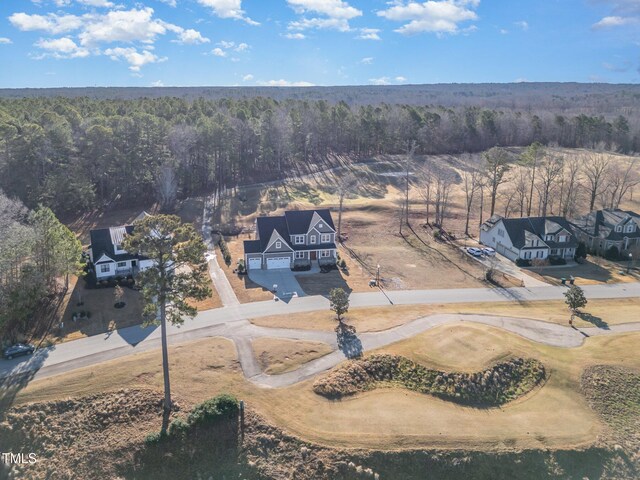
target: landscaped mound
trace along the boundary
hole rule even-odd
[[[477,373],[448,373],[426,368],[402,356],[386,355],[374,355],[364,359],[353,361],[335,369],[315,382],[313,388],[315,393],[331,399],[336,399],[385,386],[398,386],[422,393],[426,393],[459,403],[480,406],[495,406],[507,403],[529,392],[545,378],[545,370],[543,365],[535,359],[514,358]]]

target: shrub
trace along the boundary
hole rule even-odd
[[[343,270],[346,270],[347,266],[346,261],[344,259],[340,259],[338,262],[338,266]]]
[[[294,264],[291,268],[292,271],[308,271],[311,269],[311,265],[310,263],[306,263],[302,264],[300,263],[298,264],[294,263]]]
[[[549,259],[550,264],[553,265],[566,265],[566,263],[567,263],[565,259],[557,256],[550,256]]]
[[[581,259],[585,259],[587,255],[587,247],[585,243],[586,242],[579,242],[575,252],[575,258],[576,260]]]
[[[168,431],[169,436],[182,436],[186,435],[186,434],[189,429],[189,424],[182,419],[178,418],[178,419],[173,420],[169,426]]]
[[[619,259],[620,258],[620,254],[619,249],[615,246],[611,246],[605,253],[605,258],[609,260],[615,261]]]
[[[167,438],[167,434],[162,432],[163,431],[157,431],[159,432],[154,432],[146,436],[145,440],[145,444],[150,445],[158,444]]]
[[[226,394],[222,394],[205,401],[195,406],[189,415],[187,421],[190,426],[215,422],[225,418],[231,418],[239,413],[239,402],[234,396]]]
[[[238,259],[237,264],[237,269],[238,273],[242,274],[246,273],[246,268],[245,264],[244,259],[240,258],[242,259]]]
[[[217,242],[223,256],[224,261],[227,266],[230,266],[232,260],[231,255],[228,249],[228,247],[223,237],[219,237],[221,238]]]
[[[520,267],[530,267],[531,265],[531,260],[519,258],[517,259],[516,260],[516,265]]]

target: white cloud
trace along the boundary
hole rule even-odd
[[[230,52],[236,52],[241,53],[247,51],[251,48],[248,44],[243,42],[238,44],[232,41],[225,41],[223,40],[217,43],[218,47],[217,47],[210,52],[210,54],[220,57],[227,57]],[[231,60],[235,62],[240,61],[240,59],[232,56]]]
[[[517,21],[513,24],[524,31],[527,31],[529,28],[529,23],[523,20],[521,21]]]
[[[390,85],[391,81],[389,77],[384,76],[382,77],[369,79],[369,83],[373,84],[374,85]]]
[[[316,86],[312,83],[303,81],[293,82],[282,79],[278,80],[272,80],[265,82],[258,82],[259,85],[264,86],[287,87],[307,87]]]
[[[109,12],[96,18],[85,26],[79,37],[82,45],[94,45],[99,43],[130,42],[138,41],[145,43],[153,43],[157,36],[165,34],[169,27],[175,27],[153,17],[154,9],[147,7],[140,10],[135,9]]]
[[[159,57],[147,49],[140,52],[136,48],[130,47],[126,48],[118,47],[116,48],[111,48],[104,51],[105,54],[109,56],[113,60],[118,60],[123,59],[129,63],[129,69],[134,72],[139,72],[142,67],[148,64],[164,62],[168,59],[165,57]]]
[[[506,29],[501,29],[499,30],[500,34],[505,35],[509,33],[510,32]]]
[[[408,79],[403,76],[397,76],[393,78],[386,76],[381,76],[383,77],[369,79],[369,83],[375,85],[391,85],[395,83],[398,84],[406,83]]]
[[[254,76],[251,74],[246,74],[248,75],[244,75],[242,78],[243,81],[246,82],[250,81],[254,79]]]
[[[51,56],[58,59],[69,58],[81,58],[89,56],[90,54],[89,50],[83,47],[78,46],[73,40],[67,37],[47,40],[41,39],[34,45],[48,52],[43,55],[44,56]]]
[[[160,80],[158,80],[151,83],[152,88],[153,87],[163,87],[164,85],[164,83]]]
[[[158,0],[172,7],[176,7],[177,5],[177,1],[175,0]]]
[[[104,7],[106,8],[115,6],[113,5],[115,4],[108,0],[77,0],[79,4],[80,3],[88,6],[99,7]]]
[[[22,31],[35,31],[39,30],[54,34],[59,34],[77,30],[83,25],[83,18],[75,15],[59,15],[51,13],[45,16],[35,14],[31,15],[24,13],[14,13],[8,18],[12,25]]]
[[[193,29],[187,29],[179,32],[178,35],[178,39],[172,42],[178,43],[187,44],[198,44],[209,43],[210,39],[202,36],[201,33]]]
[[[640,19],[636,17],[607,16],[606,16],[592,26],[593,29],[602,29],[622,26],[631,25],[635,24],[640,23]]]
[[[629,71],[632,67],[632,63],[628,60],[625,60],[620,63],[616,64],[607,62],[603,62],[602,66],[605,69],[612,72],[621,73]]]
[[[479,4],[481,0],[431,0],[421,3],[411,1],[407,3],[397,0],[390,8],[377,12],[377,15],[393,21],[408,22],[395,31],[406,35],[427,32],[442,34],[446,33],[455,34],[460,33],[459,24],[464,22],[477,20],[478,17],[474,10]]]
[[[220,57],[226,57],[227,55],[227,54],[223,49],[216,47],[211,52],[212,55]]]
[[[299,40],[305,39],[307,37],[303,34],[298,32],[299,33],[288,33],[283,36],[288,39]]]
[[[349,20],[363,15],[362,11],[353,7],[343,0],[286,0],[290,7],[299,15],[312,15],[311,18],[304,17],[297,21],[290,22],[288,28],[292,30],[321,29],[333,29],[341,31],[350,31]]]
[[[381,40],[380,36],[378,35],[380,31],[379,29],[371,28],[362,28],[358,31],[360,32],[358,36],[357,37],[358,39],[367,40]]]
[[[603,18],[591,27],[595,30],[628,26],[640,25],[640,0],[599,0],[599,3],[603,3],[610,4],[612,8],[611,15],[603,17]]]
[[[231,19],[242,20],[251,25],[259,25],[259,23],[246,16],[245,12],[241,6],[242,0],[197,0],[202,5],[211,8],[216,16],[225,19]]]
[[[6,37],[0,37],[0,44],[11,44],[13,43],[12,40]]]
[[[373,57],[365,57],[360,60],[361,65],[362,64],[369,65],[373,63],[374,59]]]

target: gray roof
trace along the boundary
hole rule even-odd
[[[252,241],[244,241],[244,253],[261,253],[265,251],[271,238],[273,231],[276,230],[285,241],[288,246],[295,250],[308,250],[336,248],[335,243],[321,244],[311,246],[299,245],[291,245],[290,236],[298,234],[306,234],[308,231],[315,212],[326,222],[328,226],[335,230],[335,227],[329,209],[319,209],[317,210],[306,210],[286,211],[282,216],[262,216],[257,218],[256,225],[257,239]]]
[[[536,236],[551,248],[568,248],[577,247],[578,243],[573,233],[572,225],[563,217],[553,216],[546,217],[502,218],[503,224],[514,246],[520,249],[526,246],[526,241]],[[550,240],[544,240],[546,234],[554,235],[564,229],[569,232],[570,236],[569,242],[558,243]]]
[[[116,262],[121,261],[144,258],[135,254],[125,253],[115,254],[114,245],[122,244],[125,235],[132,233],[134,228],[131,224],[126,226],[115,227],[91,230],[90,235],[91,244],[90,247],[92,251],[94,262],[98,262],[103,255],[106,255]]]
[[[302,210],[286,211],[284,214],[288,229],[289,235],[301,234],[305,234],[308,232],[313,215],[316,213],[335,231],[335,226],[334,226],[330,211],[327,209],[319,209],[317,210]]]
[[[614,228],[618,225],[625,225],[633,219],[640,225],[640,215],[632,211],[617,209],[605,209],[591,212],[586,215],[573,220],[573,225],[586,233],[590,236],[611,240],[621,240],[625,237],[632,238],[640,237],[640,229],[636,229],[636,231],[631,233],[627,232],[616,232]]]

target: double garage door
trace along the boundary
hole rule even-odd
[[[279,269],[290,268],[290,264],[291,262],[290,257],[274,257],[272,258],[267,258],[266,263],[267,269]]]

